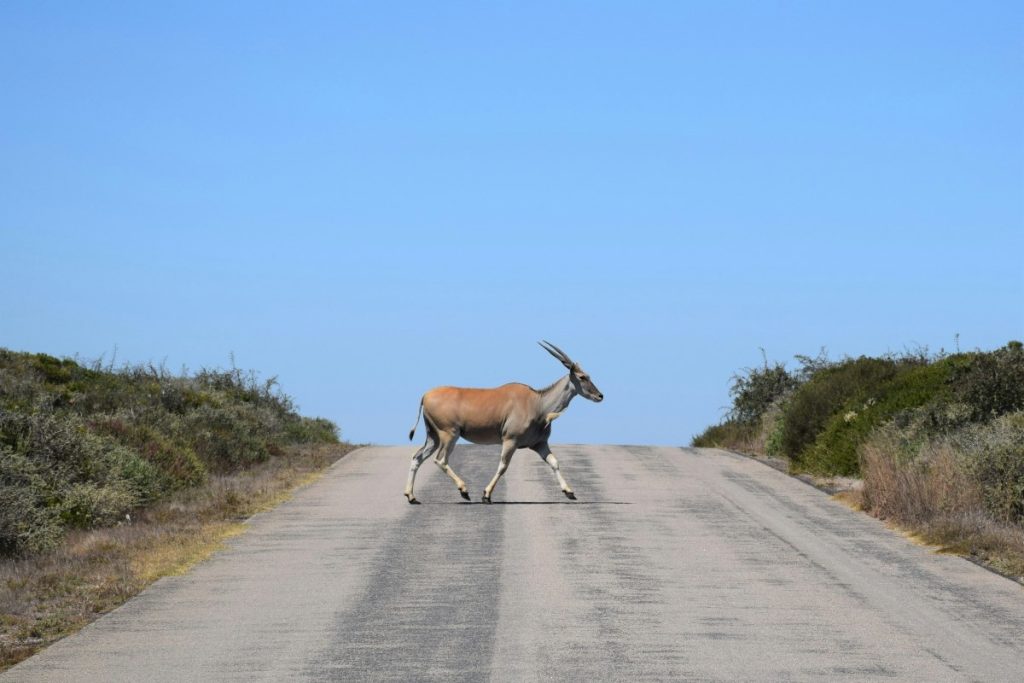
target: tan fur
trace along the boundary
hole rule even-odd
[[[424,417],[437,431],[460,435],[469,441],[481,444],[497,444],[514,435],[517,447],[529,447],[541,436],[545,423],[536,419],[540,393],[525,384],[509,383],[493,389],[463,388],[447,386],[439,387],[427,392],[423,398]]]

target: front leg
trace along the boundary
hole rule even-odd
[[[516,442],[511,440],[507,440],[502,442],[502,449],[498,468],[496,473],[484,491],[482,500],[486,503],[490,503],[491,495],[498,481],[507,469],[512,455],[516,449]]]
[[[533,450],[551,467],[555,474],[562,491],[568,499],[575,500],[576,496],[570,486],[568,485],[560,471],[557,459],[550,449],[546,441],[533,447]]]

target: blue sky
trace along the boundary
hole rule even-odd
[[[0,347],[90,358],[166,362],[171,368],[237,365],[277,377],[306,413],[330,417],[353,441],[403,442],[422,392],[438,384],[491,386],[516,379],[541,387],[559,377],[562,368],[534,343],[548,338],[580,361],[607,397],[599,406],[578,399],[555,429],[558,441],[681,444],[722,415],[731,373],[761,361],[759,346],[780,361],[825,347],[835,356],[928,347],[992,348],[1024,335],[1024,7],[1019,3],[677,3],[32,3],[0,5]]]

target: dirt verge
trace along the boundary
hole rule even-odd
[[[74,632],[123,603],[163,576],[182,574],[220,549],[227,538],[245,532],[245,520],[254,514],[274,507],[288,499],[297,489],[317,479],[332,464],[357,447],[350,443],[297,446],[261,465],[231,475],[213,476],[204,486],[180,491],[150,507],[136,512],[114,527],[69,533],[60,548],[51,554],[29,558],[0,560],[0,671],[5,670],[55,641]]]

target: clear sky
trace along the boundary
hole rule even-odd
[[[166,362],[170,368],[237,365],[277,377],[306,413],[330,417],[354,441],[403,443],[423,391],[439,384],[490,386],[513,380],[543,387],[563,372],[534,342],[548,338],[581,362],[607,397],[601,405],[578,399],[555,427],[558,441],[681,444],[722,415],[731,373],[761,361],[759,346],[779,361],[826,346],[833,356],[928,347],[994,348],[1024,333],[1024,4],[1017,2],[715,2],[700,3],[178,2],[3,2],[0,11],[0,347],[87,358]]]

